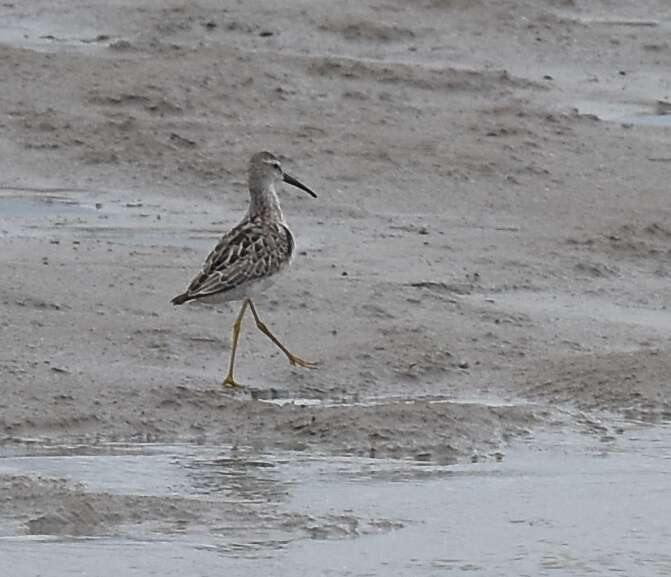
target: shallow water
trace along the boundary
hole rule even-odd
[[[43,10],[38,14],[27,15],[20,13],[12,14],[11,7],[8,2],[5,7],[3,18],[0,22],[0,42],[19,48],[24,48],[40,52],[53,52],[70,49],[81,50],[91,50],[101,46],[106,46],[109,36],[100,36],[100,32],[92,26],[84,25],[68,14],[68,10],[55,10],[55,14],[48,14]]]
[[[654,114],[646,115],[640,114],[642,115],[625,116],[618,120],[624,124],[633,124],[642,126],[671,127],[671,115],[667,114]]]
[[[0,538],[0,574],[21,577],[44,575],[148,576],[209,575],[246,576],[263,574],[300,576],[399,575],[429,576],[465,573],[472,575],[573,575],[619,573],[642,576],[668,574],[671,570],[671,501],[667,495],[671,478],[671,428],[633,429],[607,443],[595,444],[591,437],[576,436],[558,443],[556,435],[518,446],[501,462],[445,466],[394,460],[318,457],[292,452],[271,453],[186,445],[111,446],[98,453],[87,448],[19,450],[0,458],[0,474],[24,474],[66,478],[83,483],[89,491],[214,499],[243,504],[265,521],[257,530],[231,525],[177,533],[158,533],[143,528],[111,527],[105,536],[95,538],[9,535]],[[287,525],[273,525],[271,515],[293,519],[298,531],[281,529]]]
[[[5,186],[0,193],[0,234],[12,236],[28,236],[42,238],[86,241],[90,240],[135,246],[174,246],[187,247],[196,250],[206,250],[220,234],[217,230],[190,229],[184,230],[182,223],[177,230],[171,220],[171,215],[160,206],[121,202],[96,203],[89,198],[91,192],[60,189],[15,189]]]
[[[653,330],[666,337],[671,335],[671,312],[665,308],[637,306],[631,303],[625,306],[614,303],[609,300],[596,297],[588,298],[584,296],[577,297],[570,294],[556,294],[549,296],[539,293],[520,291],[506,293],[497,293],[493,298],[496,305],[509,309],[525,313],[542,315],[553,319],[572,320],[589,319],[603,323],[625,325]],[[479,295],[467,298],[475,303],[483,298]]]
[[[615,122],[625,125],[631,125],[655,127],[671,127],[671,104],[664,102],[653,104],[630,103],[594,101],[581,101],[575,104],[580,114],[591,114],[604,121]]]
[[[2,213],[2,217],[7,219],[20,218],[28,216],[33,218],[54,217],[77,215],[85,215],[90,214],[93,209],[82,205],[75,201],[70,200],[66,197],[54,195],[34,196],[5,195],[0,197],[0,206]]]

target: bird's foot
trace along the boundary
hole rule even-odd
[[[242,388],[243,386],[234,380],[232,374],[228,374],[224,380],[222,384],[223,386],[233,388]]]
[[[292,366],[299,366],[305,368],[312,369],[317,367],[318,363],[314,362],[307,361],[297,356],[292,354],[287,355],[289,361]]]

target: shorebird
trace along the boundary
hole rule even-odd
[[[286,268],[291,262],[295,248],[294,237],[284,218],[276,191],[276,185],[282,181],[299,188],[316,198],[316,194],[306,186],[284,171],[279,160],[273,154],[264,151],[255,154],[251,157],[248,168],[248,181],[250,196],[249,209],[242,221],[222,237],[206,259],[202,270],[192,281],[185,292],[173,298],[171,302],[175,305],[197,300],[212,303],[219,303],[243,300],[242,305],[233,327],[230,359],[228,372],[223,382],[223,386],[240,387],[233,375],[235,359],[243,316],[248,307],[252,312],[257,328],[269,338],[285,354],[292,365],[313,369],[316,364],[304,360],[290,352],[273,334],[261,320],[251,298],[266,289],[273,281],[273,277]]]

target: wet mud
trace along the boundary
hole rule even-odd
[[[130,575],[213,574],[320,574],[327,564],[335,575],[539,574],[632,573],[657,576],[669,572],[663,482],[667,471],[671,321],[667,310],[671,224],[668,196],[670,13],[664,1],[440,1],[363,3],[293,2],[225,5],[215,1],[111,3],[30,0],[0,4],[0,515],[0,573],[15,575],[109,573]],[[297,353],[320,364],[314,372],[294,369],[250,323],[244,324],[236,378],[247,386],[238,392],[222,388],[235,306],[172,308],[170,301],[192,277],[219,236],[241,218],[247,206],[245,165],[252,152],[271,150],[320,195],[316,201],[282,190],[281,202],[297,242],[296,261],[257,304],[263,320]]]

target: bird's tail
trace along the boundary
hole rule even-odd
[[[188,296],[188,293],[184,293],[174,297],[170,302],[174,305],[180,305],[192,299]]]

